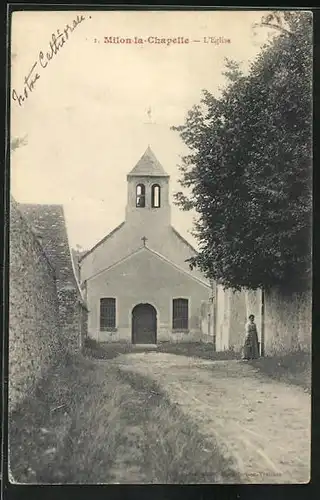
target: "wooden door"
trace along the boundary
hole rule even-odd
[[[132,344],[156,344],[157,324],[157,316],[155,308],[149,304],[140,304],[135,306],[132,312]]]

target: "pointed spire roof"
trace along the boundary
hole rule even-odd
[[[154,154],[150,146],[149,146],[138,162],[128,175],[128,176],[142,176],[163,177],[170,177],[165,171],[160,163]]]

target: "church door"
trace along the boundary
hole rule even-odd
[[[132,311],[132,344],[156,344],[157,328],[157,314],[155,309],[152,305],[148,304],[137,304]]]

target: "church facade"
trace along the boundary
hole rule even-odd
[[[80,281],[88,309],[88,335],[98,341],[108,342],[123,341],[138,344],[155,344],[162,341],[182,341],[199,340],[210,332],[207,316],[203,318],[203,311],[208,309],[212,288],[208,280],[197,270],[190,270],[187,260],[197,252],[171,225],[171,212],[169,198],[169,186],[170,178],[157,159],[149,146],[146,151],[133,169],[127,176],[127,201],[125,221],[116,228],[81,257],[79,263]],[[203,331],[203,324],[208,331]]]

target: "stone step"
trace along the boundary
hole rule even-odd
[[[155,344],[132,344],[132,347],[138,349],[156,349],[159,347]]]

